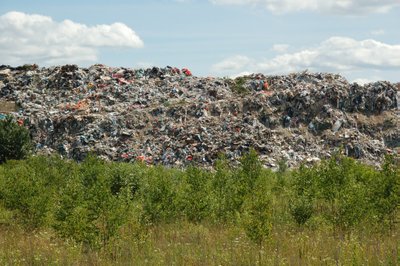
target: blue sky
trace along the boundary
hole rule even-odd
[[[255,72],[267,74],[282,74],[304,70],[341,73],[350,81],[364,82],[378,80],[400,81],[400,0],[280,0],[188,0],[98,1],[0,0],[0,64],[20,65],[26,63],[36,63],[42,66],[71,63],[86,66],[98,63],[114,66],[134,67],[165,66],[189,67],[196,76],[232,76]]]

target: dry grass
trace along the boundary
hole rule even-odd
[[[17,107],[15,102],[11,101],[6,101],[0,100],[0,113],[8,113],[17,111]]]
[[[34,232],[28,234],[17,228],[2,228],[0,232],[1,236],[0,241],[0,264],[3,265],[82,265],[81,261],[76,259],[81,258],[81,253],[78,247],[71,245],[67,242],[57,240],[53,234],[46,231]]]
[[[28,234],[16,228],[11,229],[6,227],[0,229],[0,265],[6,265],[400,265],[400,235],[398,231],[387,234],[370,233],[366,231],[351,234],[338,238],[333,236],[332,232],[323,230],[277,228],[273,230],[271,237],[261,248],[249,241],[238,227],[230,226],[225,227],[220,226],[182,222],[174,224],[160,225],[138,234],[138,228],[130,227],[125,227],[122,232],[121,237],[100,251],[85,251],[82,247],[71,242],[58,240],[53,233],[46,231],[35,232]]]

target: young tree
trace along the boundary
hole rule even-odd
[[[15,159],[22,159],[26,157],[29,153],[31,149],[31,143],[30,139],[29,132],[25,127],[19,125],[15,122],[11,116],[7,116],[5,120],[0,120],[0,163],[4,163],[6,160]]]

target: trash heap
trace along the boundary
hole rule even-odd
[[[0,66],[0,115],[11,114],[23,125],[29,128],[37,154],[58,153],[65,157],[82,160],[90,151],[108,160],[125,161],[143,161],[149,164],[161,164],[169,166],[184,166],[192,163],[209,168],[222,152],[233,163],[251,148],[255,149],[266,167],[276,168],[280,160],[285,160],[290,167],[297,166],[301,163],[312,163],[328,157],[337,151],[371,164],[380,163],[385,153],[400,153],[400,131],[399,116],[400,95],[398,85],[387,82],[376,82],[361,86],[355,83],[351,84],[338,74],[305,72],[279,76],[266,76],[262,74],[255,74],[234,79],[192,76],[190,70],[170,67],[142,69],[113,68],[102,65],[94,65],[88,68],[80,68],[75,65],[66,65],[40,69],[37,65],[25,65],[20,67]]]

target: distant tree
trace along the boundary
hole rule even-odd
[[[15,122],[11,116],[7,116],[6,118],[0,121],[0,163],[3,163],[7,160],[13,159],[17,160],[20,159],[24,159],[29,153],[31,149],[31,142],[28,130],[24,127]]]

